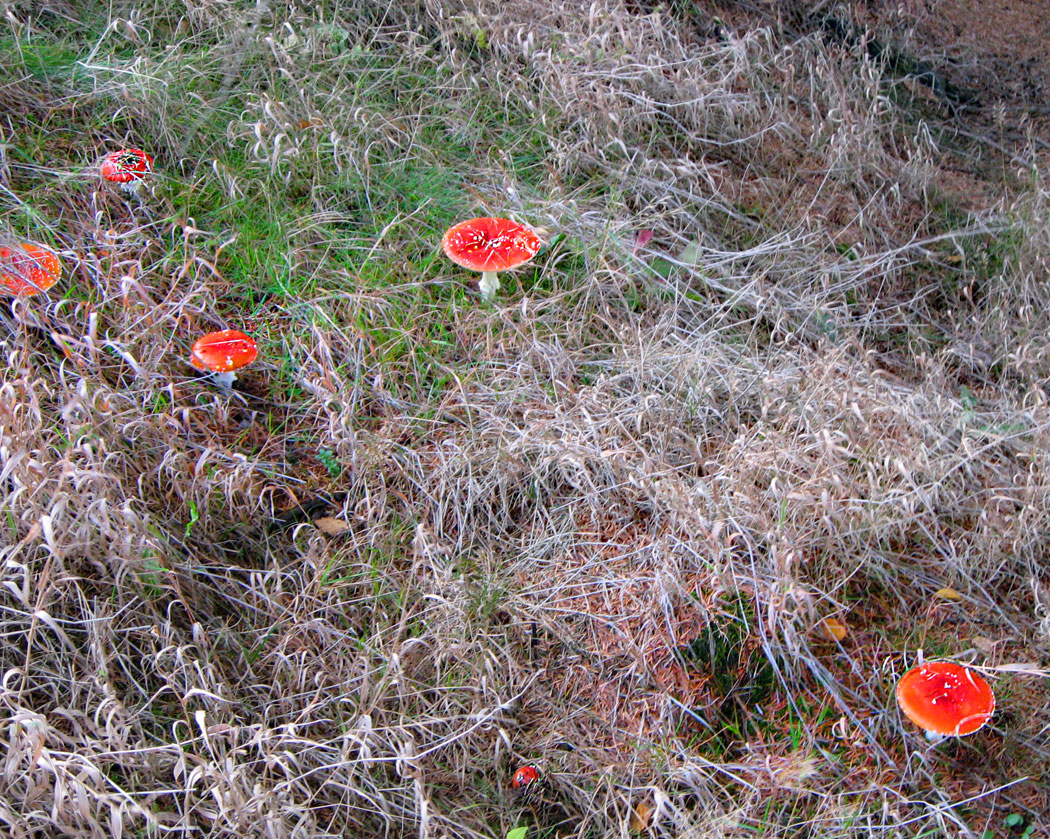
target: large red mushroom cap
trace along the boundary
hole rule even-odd
[[[152,171],[153,157],[142,150],[130,148],[108,153],[103,159],[100,167],[101,177],[110,182],[120,184],[126,184],[139,181]]]
[[[24,243],[12,246],[0,246],[0,284],[16,295],[29,296],[48,289],[60,278],[62,269],[61,263],[57,255],[46,249],[31,243]]]
[[[910,670],[901,678],[896,690],[897,701],[904,712],[914,723],[932,734],[947,736],[961,736],[974,733],[986,724],[994,712],[995,701],[992,689],[980,675],[960,665],[946,661],[934,661],[925,663]]]
[[[445,234],[442,241],[443,250],[452,261],[464,267],[485,272],[497,272],[513,268],[531,259],[540,250],[541,242],[532,230],[510,219],[501,218],[479,217],[462,222],[450,228]]]
[[[224,330],[207,334],[196,341],[192,347],[190,363],[197,369],[222,374],[231,373],[251,363],[257,357],[257,344],[253,338],[237,330]]]

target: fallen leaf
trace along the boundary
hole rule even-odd
[[[314,520],[315,526],[324,533],[331,536],[340,535],[349,531],[350,527],[345,521],[331,517],[323,517]]]
[[[633,832],[640,832],[644,830],[648,827],[652,820],[655,809],[653,805],[646,801],[644,801],[635,806],[630,821],[629,829]]]
[[[528,831],[528,826],[519,826],[521,827],[516,827],[508,831],[506,835],[506,839],[524,839]]]
[[[655,232],[646,228],[638,231],[635,243],[632,249],[632,255],[636,255],[652,238]]]
[[[270,526],[274,530],[289,528],[321,517],[327,512],[338,508],[346,497],[346,492],[340,492],[326,498],[316,497],[305,498],[301,501],[294,499],[295,506],[277,514],[274,518]]]
[[[982,636],[976,636],[971,639],[972,644],[979,650],[987,654],[991,653],[998,642],[995,641]]]
[[[848,636],[848,630],[845,624],[837,618],[830,617],[822,620],[818,625],[819,632],[826,640],[835,641],[842,641]]]
[[[952,601],[961,601],[963,598],[961,594],[952,588],[948,587],[942,587],[935,592],[933,596],[936,598],[944,599]]]
[[[702,254],[702,246],[699,240],[692,240],[683,248],[677,256],[677,260],[682,263],[688,265],[696,264],[699,260]]]

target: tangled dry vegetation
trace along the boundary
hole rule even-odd
[[[601,0],[362,0],[288,5],[194,0],[185,4],[133,3],[4,4],[0,85],[0,230],[60,251],[68,274],[47,296],[4,301],[0,395],[0,507],[3,511],[0,823],[10,837],[501,837],[520,823],[535,837],[968,836],[1004,830],[1004,819],[1045,828],[1050,634],[1050,408],[1050,190],[1036,143],[988,141],[979,105],[962,112],[848,40],[738,4]],[[920,651],[980,667],[1000,696],[994,723],[972,737],[931,749],[893,705],[893,684]],[[437,245],[448,224],[476,214],[513,215],[539,228],[548,246],[485,307]],[[197,377],[186,356],[199,333],[249,325],[261,356],[232,395]],[[103,188],[94,164],[103,152],[131,144],[156,155],[153,185],[137,199]],[[507,788],[519,765],[537,765],[547,784],[527,808]]]

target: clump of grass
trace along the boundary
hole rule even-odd
[[[176,9],[156,4],[79,19],[9,16],[0,39],[16,59],[0,68],[0,229],[56,247],[73,270],[49,296],[5,303],[0,413],[4,709],[8,760],[0,779],[0,819],[17,835],[500,836],[524,820],[537,836],[620,836],[638,802],[653,798],[660,835],[862,835],[941,820],[965,831],[1047,809],[1034,779],[1045,770],[1046,680],[1014,673],[995,726],[949,753],[928,754],[892,710],[893,684],[915,647],[989,666],[1034,660],[1046,646],[1045,521],[1049,521],[1045,349],[1046,184],[1004,184],[1001,202],[971,213],[943,198],[944,156],[931,127],[864,52],[755,25],[709,38],[694,24],[709,11],[613,1],[570,15],[543,3],[360,3],[301,8],[198,3]],[[440,251],[440,234],[457,219],[482,213],[519,216],[542,229],[547,248],[486,308]],[[261,356],[231,394],[209,387],[185,362],[200,332],[249,324]],[[149,145],[157,172],[139,200],[105,190],[92,166],[104,150]],[[548,785],[529,814],[506,791],[521,763],[541,765]],[[850,631],[834,644],[816,630],[833,613]],[[961,604],[930,600],[944,584],[964,593]]]

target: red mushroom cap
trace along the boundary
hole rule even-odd
[[[481,217],[462,222],[450,228],[443,237],[442,246],[446,255],[455,263],[466,268],[487,272],[497,272],[515,267],[531,259],[540,250],[541,242],[532,230],[510,219]]]
[[[0,246],[0,284],[16,295],[29,296],[48,289],[60,278],[62,269],[61,263],[57,255],[46,249],[31,243],[24,243],[13,246]]]
[[[103,159],[100,168],[101,174],[104,179],[113,183],[126,184],[133,181],[141,180],[144,176],[152,171],[153,157],[141,150],[128,148],[108,153]]]
[[[925,663],[910,670],[901,678],[896,690],[897,701],[904,712],[915,724],[934,734],[961,736],[973,733],[985,725],[994,712],[995,701],[992,689],[982,677],[969,669],[949,661],[935,661]]]
[[[227,373],[240,369],[253,361],[257,355],[257,344],[253,338],[237,330],[224,330],[207,334],[196,341],[192,347],[190,363],[197,369],[218,373]]]
[[[512,778],[511,783],[512,788],[518,789],[526,786],[538,780],[540,776],[538,769],[533,766],[523,766],[516,770]]]

